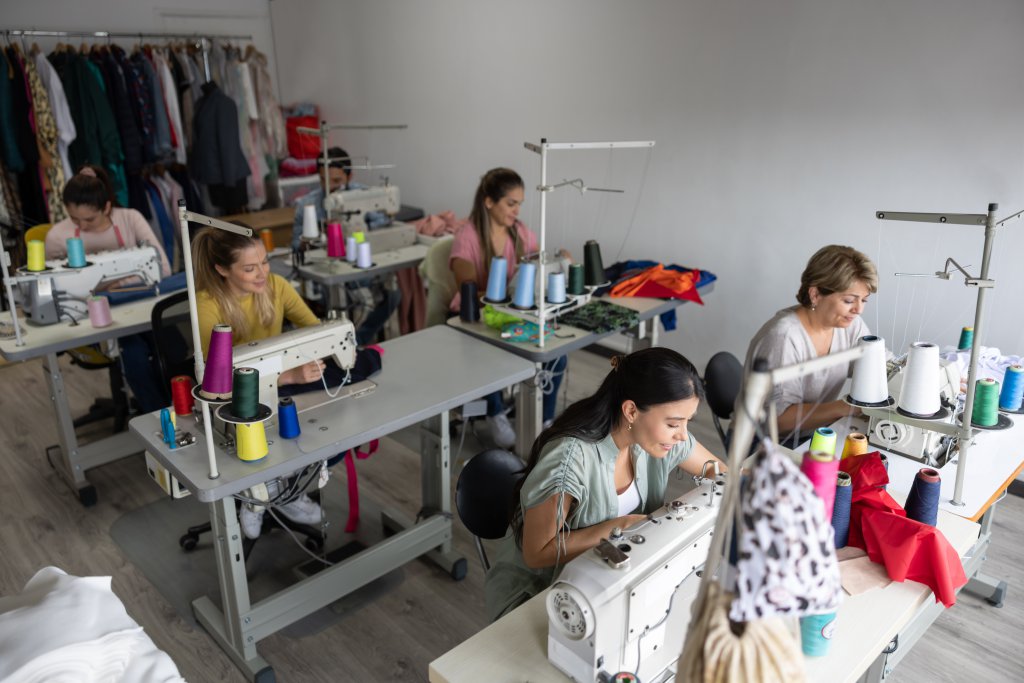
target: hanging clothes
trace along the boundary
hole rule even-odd
[[[54,117],[58,135],[57,144],[58,152],[64,172],[65,181],[74,174],[68,156],[68,146],[75,140],[77,133],[60,78],[51,64],[42,52],[34,49],[33,57],[39,77],[46,89],[52,113]]]
[[[58,149],[58,134],[57,125],[51,109],[48,93],[37,71],[34,59],[26,59],[24,63],[25,71],[30,90],[31,100],[36,122],[36,139],[40,154],[40,167],[46,178],[46,200],[50,223],[56,223],[67,216],[61,195],[65,182],[64,169]]]
[[[191,171],[196,180],[209,186],[211,201],[230,214],[245,207],[247,198],[245,181],[251,174],[247,161],[240,147],[239,136],[237,106],[214,82],[203,84],[203,97],[197,102],[193,122],[194,130],[191,165]]]
[[[160,84],[171,133],[171,140],[176,161],[181,164],[186,162],[185,143],[176,82],[168,58],[168,51],[154,50],[152,54]]]
[[[288,155],[285,121],[279,104],[274,93],[265,55],[254,49],[249,49],[246,54],[245,61],[252,71],[260,117],[260,125],[264,150],[270,156],[276,159],[284,158]]]
[[[20,51],[15,47],[8,47],[5,52],[8,67],[1,76],[9,79],[8,88],[13,116],[12,122],[19,154],[23,163],[20,171],[16,171],[17,189],[22,206],[21,227],[26,228],[37,224],[49,222],[49,217],[46,200],[41,182],[39,149],[35,140],[35,125],[29,88]]]

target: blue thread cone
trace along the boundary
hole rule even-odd
[[[513,305],[520,308],[526,309],[534,307],[534,292],[536,272],[536,264],[527,262],[521,264],[516,275],[516,285],[513,297]]]
[[[820,657],[828,653],[834,631],[835,612],[827,614],[807,616],[800,618],[801,636],[801,641],[803,653],[808,656]]]
[[[67,258],[68,266],[74,268],[81,268],[87,265],[86,257],[83,242],[81,238],[72,237],[66,240]]]
[[[298,437],[300,434],[300,427],[295,404],[291,397],[284,397],[279,401],[278,419],[279,433],[282,438],[289,439]]]
[[[505,258],[501,257],[494,257],[492,259],[489,271],[486,295],[488,300],[496,302],[505,300],[506,296],[507,278],[507,262]]]
[[[558,272],[549,273],[548,277],[547,292],[546,297],[548,302],[555,304],[560,304],[566,302],[566,277],[564,273]]]
[[[476,282],[469,280],[462,283],[460,290],[461,294],[460,303],[460,320],[467,322],[477,322],[480,318],[479,303],[477,299],[477,287]]]
[[[834,531],[834,542],[836,550],[847,546],[849,533],[852,493],[852,481],[850,475],[844,472],[839,472],[837,478],[837,485],[832,517],[832,524]]]
[[[905,510],[908,518],[935,527],[937,520],[937,513],[941,487],[940,477],[938,471],[928,468],[922,468],[915,478],[905,503]]]
[[[1020,410],[1024,401],[1024,367],[1021,365],[1010,365],[1005,372],[999,402],[999,408],[1003,410],[1012,411]]]

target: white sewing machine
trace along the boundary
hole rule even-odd
[[[87,266],[80,268],[69,268],[63,265],[67,262],[57,259],[45,262],[50,271],[28,276],[23,272],[18,279],[20,302],[28,320],[33,323],[43,325],[54,324],[63,316],[78,319],[85,317],[86,297],[117,281],[130,277],[139,278],[139,287],[150,287],[161,280],[161,264],[159,253],[155,247],[146,245],[135,247],[87,254]],[[81,302],[76,309],[61,304],[67,301],[76,299]]]
[[[690,607],[701,581],[697,573],[705,562],[726,479],[722,474],[717,478],[700,479],[697,488],[649,515],[647,519],[605,539],[594,549],[568,562],[546,598],[549,621],[548,660],[577,683],[611,680],[619,672],[633,672],[643,682],[670,680],[690,619]]]
[[[885,411],[884,417],[878,416],[879,410],[873,410],[869,422],[869,443],[884,449],[919,461],[929,465],[941,467],[953,453],[948,453],[950,438],[938,432],[900,422],[894,407]],[[940,385],[938,389],[942,405],[955,411],[961,383],[960,372],[955,362],[942,359],[940,363]],[[889,394],[898,400],[903,378],[902,374],[903,366],[897,365],[889,376]]]
[[[328,216],[341,217],[345,235],[350,236],[356,232],[367,230],[365,215],[371,212],[383,212],[392,216],[400,210],[399,188],[393,184],[360,189],[338,190],[330,193],[325,200],[324,207]]]
[[[296,329],[277,336],[237,346],[233,349],[233,364],[235,368],[242,367],[256,368],[260,374],[259,402],[275,410],[278,402],[277,388],[279,375],[285,371],[319,359],[333,358],[341,369],[351,369],[356,363],[356,343],[354,326],[351,321],[344,319],[324,322],[319,325]]]

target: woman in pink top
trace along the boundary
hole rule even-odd
[[[143,242],[155,247],[160,255],[162,276],[167,278],[171,273],[170,265],[161,243],[144,217],[136,209],[114,207],[110,185],[102,168],[86,166],[68,181],[63,192],[63,199],[69,217],[53,225],[46,235],[45,250],[47,259],[63,258],[67,253],[66,240],[77,236],[82,239],[85,252],[92,253],[134,247]]]
[[[66,239],[80,236],[86,253],[133,247],[144,241],[155,247],[160,255],[162,275],[166,277],[171,274],[170,266],[160,242],[143,216],[138,211],[113,206],[113,189],[105,170],[101,167],[86,165],[66,183],[62,197],[70,217],[52,226],[46,237],[46,258],[61,258],[67,255]],[[135,399],[135,407],[141,412],[151,412],[160,408],[164,403],[154,356],[152,332],[144,332],[119,338],[120,355],[125,377]]]
[[[475,194],[472,210],[468,219],[458,228],[453,241],[449,263],[457,285],[457,292],[452,304],[453,312],[459,309],[462,282],[476,281],[478,292],[486,292],[490,261],[496,255],[504,256],[508,265],[507,274],[509,283],[514,278],[520,258],[539,250],[537,236],[517,218],[524,199],[524,183],[518,173],[508,168],[496,168],[489,171],[482,177]],[[515,433],[506,416],[501,391],[486,397],[488,404],[487,420],[494,442],[501,448],[511,448],[515,441]],[[546,425],[553,420],[562,376],[566,368],[566,356],[544,364],[544,369],[551,379],[546,385],[543,403],[543,418]]]

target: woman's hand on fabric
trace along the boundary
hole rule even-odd
[[[279,376],[278,385],[281,386],[292,384],[305,384],[320,380],[322,376],[325,363],[321,360],[317,360],[297,367],[284,372]]]

